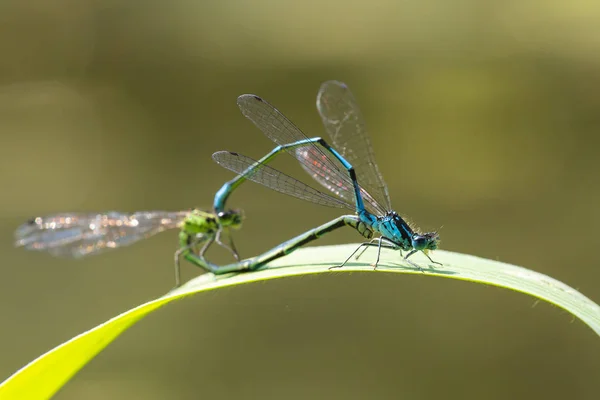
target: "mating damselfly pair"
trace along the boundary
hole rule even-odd
[[[438,232],[418,233],[392,209],[387,187],[378,169],[362,115],[354,97],[346,85],[336,81],[328,81],[321,86],[317,98],[317,108],[331,142],[319,137],[309,138],[277,109],[256,95],[240,95],[237,103],[243,115],[254,123],[277,147],[257,161],[238,153],[222,151],[213,154],[213,159],[222,166],[238,174],[234,179],[225,183],[215,195],[212,212],[196,210],[174,212],[162,211],[136,212],[131,214],[115,212],[99,213],[72,213],[35,218],[16,229],[16,245],[32,250],[45,250],[55,255],[77,257],[98,253],[106,249],[121,247],[166,230],[179,228],[180,247],[175,254],[176,286],[180,285],[179,262],[181,257],[204,270],[218,274],[240,271],[255,270],[342,226],[350,226],[371,241],[363,243],[337,267],[343,267],[359,249],[368,246],[377,246],[377,257],[373,265],[376,269],[382,247],[409,252],[403,257],[408,263],[422,271],[420,267],[407,258],[419,251],[423,252],[432,263],[439,264],[430,258],[428,252],[437,249],[439,241]],[[225,204],[229,196],[246,180],[252,180],[277,191],[321,205],[352,210],[354,214],[344,215],[287,241],[258,256],[240,261],[229,230],[241,227],[243,216],[240,210],[227,210]],[[281,152],[287,152],[297,159],[305,171],[332,194],[319,191],[267,165]],[[204,256],[210,245],[215,242],[230,250],[237,262],[221,266],[210,263]],[[222,242],[223,233],[229,238],[228,243]],[[374,234],[380,235],[372,240]]]

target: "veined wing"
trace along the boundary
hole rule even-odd
[[[347,202],[324,193],[317,190],[280,171],[246,156],[237,153],[225,151],[220,151],[213,154],[213,158],[217,163],[225,168],[276,191],[301,199],[325,206],[340,208],[347,208],[351,210],[355,209],[353,201]]]
[[[309,139],[306,135],[278,110],[263,99],[255,95],[246,94],[238,97],[237,103],[243,115],[249,119],[270,139],[278,145],[285,145]],[[338,160],[327,151],[319,145],[311,143],[295,149],[288,149],[288,152],[298,160],[306,171],[318,181],[323,184],[323,179],[318,178],[314,170],[313,159],[305,157],[307,149],[318,158],[321,172],[326,171],[327,176],[325,179],[331,184],[335,185],[334,193],[345,201],[354,203],[354,196],[353,183],[348,173]],[[365,205],[372,210],[373,204],[366,203]],[[331,186],[325,186],[331,190]]]
[[[330,168],[326,164],[321,161],[322,155],[315,151],[315,146],[311,147],[301,147],[296,150],[296,156],[301,158],[307,162],[301,164],[304,169],[318,182],[330,191],[334,193],[339,197],[352,202],[354,198],[354,192],[352,186],[348,186],[348,182],[339,182],[331,178],[332,174]],[[359,184],[362,199],[366,208],[377,215],[385,215],[387,210],[383,207]]]
[[[47,251],[53,255],[79,258],[108,249],[125,246],[163,231],[178,227],[190,211],[173,212],[157,211],[148,212],[122,213],[117,212],[95,213],[67,213],[35,218],[19,227],[15,233],[15,245],[24,247],[29,250]]]
[[[366,130],[364,119],[357,103],[352,93],[344,83],[336,81],[329,81],[322,84],[317,96],[317,107],[325,127],[332,140],[332,144],[340,153],[355,169],[358,181],[365,190],[369,192],[377,203],[383,205],[387,211],[391,210],[391,203],[387,187],[376,164],[370,139]]]

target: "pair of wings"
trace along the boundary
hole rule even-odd
[[[163,231],[179,227],[190,211],[171,212],[165,211],[156,211],[128,213],[113,212],[100,213],[66,213],[35,218],[21,225],[15,232],[15,245],[24,247],[29,250],[46,251],[53,255],[77,258],[92,254],[96,254],[108,249],[125,246]]]
[[[317,108],[330,139],[330,143],[344,159],[354,167],[363,200],[367,210],[376,215],[384,215],[391,207],[388,190],[375,162],[374,154],[361,112],[355,99],[348,87],[343,82],[329,81],[322,84],[317,97]],[[213,159],[222,166],[236,173],[279,192],[326,206],[355,210],[354,184],[347,171],[335,157],[320,145],[310,143],[304,146],[286,150],[299,161],[304,170],[329,191],[333,196],[315,189],[273,168],[238,153],[223,151],[213,154]],[[309,139],[301,130],[273,106],[258,96],[247,94],[238,97],[237,103],[243,115],[250,120],[270,139],[278,145],[285,145]]]

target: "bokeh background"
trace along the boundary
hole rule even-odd
[[[213,194],[232,174],[211,162],[212,152],[225,149],[259,157],[272,148],[273,144],[239,113],[234,100],[241,93],[257,93],[278,107],[309,135],[324,134],[314,103],[319,84],[328,79],[346,81],[360,102],[395,208],[427,230],[442,226],[442,248],[522,265],[561,280],[600,302],[600,254],[598,248],[600,177],[600,5],[596,2],[437,0],[379,1],[331,0],[292,2],[277,0],[238,1],[4,0],[0,5],[0,316],[0,376],[2,380],[41,353],[129,308],[166,292],[173,285],[172,255],[177,246],[177,233],[164,233],[125,249],[82,260],[62,260],[12,247],[14,229],[28,217],[66,211],[180,209],[211,206]],[[598,338],[588,327],[561,310],[514,292],[451,280],[387,274],[336,274],[274,281],[202,294],[162,309],[127,332],[82,370],[55,398],[60,399],[238,399],[487,398],[597,399],[600,391],[600,348]],[[245,228],[234,236],[242,255],[251,256],[338,215],[337,211],[308,204],[248,183],[232,196],[230,204],[246,210]],[[319,244],[358,242],[356,232],[342,230],[323,239]],[[306,178],[291,157],[280,157],[276,166]],[[229,262],[226,252],[215,250],[209,254],[215,262]],[[186,265],[187,279],[200,272]]]

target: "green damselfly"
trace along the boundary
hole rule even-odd
[[[166,230],[179,229],[179,248],[175,253],[175,276],[176,286],[180,286],[180,257],[184,258],[197,266],[210,271],[210,264],[205,261],[204,255],[212,243],[216,242],[231,252],[237,261],[239,256],[229,233],[229,244],[224,244],[221,238],[223,232],[241,228],[243,216],[241,210],[229,210],[216,213],[193,209],[185,211],[140,211],[132,213],[124,213],[115,211],[98,213],[65,213],[33,218],[19,227],[15,233],[15,245],[36,251],[46,251],[55,256],[78,258],[103,252],[107,250],[126,246]]]

